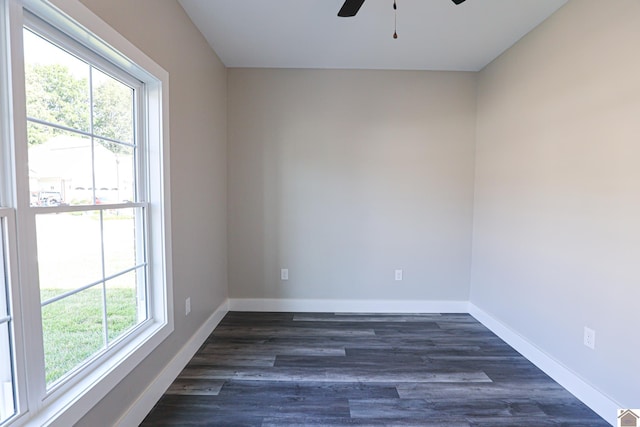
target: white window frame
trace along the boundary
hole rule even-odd
[[[9,345],[13,352],[13,360],[11,360],[13,379],[13,388],[15,413],[18,414],[20,409],[26,405],[26,395],[21,395],[20,391],[26,389],[26,377],[25,366],[16,355],[21,353],[17,350],[23,346],[21,323],[15,312],[15,307],[20,305],[20,294],[18,274],[17,257],[15,210],[10,208],[2,208],[0,200],[0,226],[2,230],[0,237],[4,234],[4,238],[0,240],[0,245],[2,245],[2,257],[5,259],[0,259],[0,263],[3,263],[4,273],[8,282],[6,291],[9,316],[11,319],[9,333]],[[0,289],[0,292],[5,292],[5,289]],[[4,355],[4,357],[9,357],[9,355]]]
[[[77,0],[0,0],[8,5],[8,42],[11,47],[5,70],[12,83],[2,93],[2,123],[11,128],[1,136],[2,156],[11,160],[0,166],[2,192],[7,200],[1,201],[15,212],[15,234],[18,238],[17,253],[9,255],[16,259],[20,294],[13,295],[18,414],[6,425],[72,425],[80,419],[173,332],[173,299],[171,253],[169,170],[169,74]],[[146,142],[145,165],[147,176],[148,227],[147,240],[149,269],[148,320],[135,329],[133,334],[52,388],[47,391],[45,379],[39,292],[37,281],[34,214],[29,211],[27,156],[26,129],[26,111],[22,38],[25,10],[39,18],[145,84],[141,109],[144,113],[139,122]],[[2,11],[7,9],[0,8],[0,19],[4,19]],[[18,283],[12,283],[13,288],[18,289]]]

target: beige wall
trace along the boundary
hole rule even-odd
[[[475,127],[475,75],[471,73],[312,70],[230,69],[228,78],[229,96],[229,268],[230,296],[240,298],[468,300],[473,187],[473,150]],[[404,281],[394,282],[394,269],[404,269]],[[282,267],[289,269],[290,281],[279,281]]]
[[[226,250],[226,69],[175,0],[81,0],[93,11],[170,73],[170,106],[172,227],[174,286],[175,331],[170,337],[82,420],[79,425],[93,426],[110,425],[127,409],[213,312],[227,298]],[[192,313],[188,318],[184,316],[185,297],[191,297]]]
[[[640,123],[640,3],[636,0],[573,0],[480,73],[478,88],[478,117],[473,259],[471,301],[491,314],[625,407],[640,407],[640,316]],[[596,330],[596,350],[590,350],[582,344],[584,325]]]
[[[471,302],[491,314],[622,405],[640,408],[638,305],[640,298],[640,176],[640,54],[640,4],[635,0],[574,0],[480,73],[225,69],[177,4],[171,0],[81,0],[106,21],[171,73],[172,191],[176,332],[82,420],[81,425],[106,425],[119,417],[227,295],[227,223],[229,236],[229,294],[237,298],[298,298],[467,300],[471,284]],[[582,328],[586,325],[597,331],[595,352],[582,346]],[[186,296],[192,297],[193,314],[186,319],[182,313]],[[405,281],[393,282],[393,269],[403,268]],[[279,268],[290,268],[290,281],[279,281]]]

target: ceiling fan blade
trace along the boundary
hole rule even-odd
[[[457,5],[458,5],[464,2],[466,0],[451,0]]]
[[[344,4],[338,13],[338,17],[352,17],[356,15],[365,0],[345,0]]]

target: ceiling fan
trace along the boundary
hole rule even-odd
[[[356,15],[361,7],[365,0],[345,0],[344,4],[338,13],[338,16],[343,17],[352,17]],[[462,3],[466,0],[451,0],[457,5]]]

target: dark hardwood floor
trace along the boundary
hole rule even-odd
[[[388,315],[229,312],[143,422],[143,426],[479,426],[609,426],[605,421],[469,315],[460,314]]]

